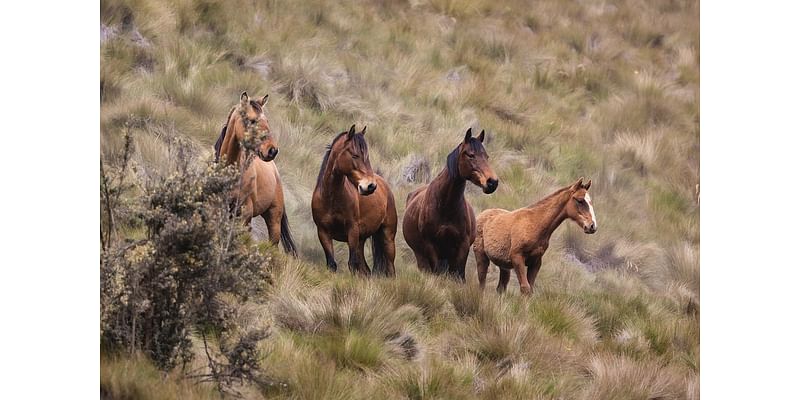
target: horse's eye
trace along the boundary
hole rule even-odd
[[[585,200],[584,199],[576,198],[576,201],[581,204],[585,203]]]
[[[352,157],[353,159],[357,159],[361,157],[357,154],[353,154]]]
[[[475,158],[475,154],[473,153],[467,153],[467,156],[470,158]]]

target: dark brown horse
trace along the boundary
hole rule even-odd
[[[255,215],[260,215],[267,225],[270,241],[274,244],[281,242],[285,251],[296,256],[296,250],[289,228],[280,176],[274,160],[279,151],[263,109],[267,101],[268,95],[259,100],[251,100],[246,92],[242,92],[239,105],[233,107],[215,145],[216,161],[223,161],[226,165],[235,164],[241,173],[241,183],[232,196],[247,227]]]
[[[591,185],[591,180],[584,184],[581,177],[577,182],[559,190],[533,205],[510,212],[502,209],[489,209],[482,212],[477,219],[477,237],[473,245],[480,287],[484,287],[490,261],[500,267],[500,277],[497,289],[499,293],[504,292],[509,281],[511,269],[515,270],[522,294],[530,294],[536,277],[541,266],[541,259],[548,247],[550,238],[555,229],[566,219],[573,219],[588,235],[597,231],[597,223],[591,199],[588,190]]]
[[[472,137],[471,127],[466,133],[464,141],[448,155],[446,166],[438,176],[433,179],[429,185],[420,188],[408,194],[406,210],[403,220],[403,234],[406,241],[414,252],[419,269],[440,274],[449,273],[463,281],[465,276],[465,267],[470,247],[476,236],[474,212],[464,196],[465,187],[467,180],[478,186],[487,194],[495,191],[499,182],[488,162],[488,156],[482,144],[485,134],[483,130],[477,138]]]
[[[364,257],[364,245],[367,238],[372,238],[373,254],[373,271],[394,277],[395,239],[397,224],[397,214],[393,195],[385,180],[373,172],[370,162],[365,136],[366,126],[360,133],[356,133],[354,124],[350,130],[337,135],[327,149],[321,165],[312,199],[312,217],[317,226],[319,239],[324,251],[328,268],[335,272],[337,268],[333,250],[333,240],[348,243],[350,272],[370,275],[370,270]]]

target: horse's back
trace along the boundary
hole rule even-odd
[[[508,210],[497,208],[494,208],[485,210],[478,215],[476,222],[479,230],[483,230],[482,229],[486,222],[499,215],[508,214],[509,212]]]

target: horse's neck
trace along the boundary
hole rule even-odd
[[[238,140],[234,137],[232,137],[229,144],[227,151],[225,154],[226,158],[228,164],[235,164],[240,167],[241,167],[244,160],[243,156],[245,153],[242,148]]]
[[[548,241],[553,232],[567,219],[566,210],[566,204],[570,197],[568,192],[564,192],[559,195],[552,198],[545,202],[532,205],[529,209],[536,217],[540,221],[546,222],[541,229],[541,237]]]
[[[332,202],[340,203],[346,203],[350,201],[350,196],[348,196],[345,189],[346,177],[345,175],[335,170],[334,166],[338,155],[331,153],[326,166],[320,190],[324,197],[331,199]]]
[[[428,194],[440,210],[457,210],[460,203],[463,202],[466,183],[466,180],[460,177],[451,177],[448,169],[446,168],[429,184]]]
[[[227,165],[235,164],[241,168],[244,160],[243,154],[245,154],[239,141],[236,137],[235,131],[235,122],[232,117],[228,122],[228,126],[222,146],[223,152],[220,153],[225,156]]]

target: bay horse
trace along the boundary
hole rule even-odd
[[[370,163],[368,148],[365,138],[366,127],[360,132],[356,132],[354,124],[348,131],[338,134],[327,148],[320,168],[312,198],[312,216],[317,228],[318,236],[326,258],[326,264],[331,271],[336,272],[337,268],[333,250],[333,240],[347,243],[349,248],[349,267],[352,273],[367,275],[371,273],[364,256],[364,246],[367,238],[372,238],[373,260],[373,272],[393,277],[395,273],[394,263],[395,255],[395,238],[397,227],[397,213],[393,194],[385,180],[380,176],[374,173]]]
[[[466,131],[464,139],[448,156],[445,167],[428,185],[417,189],[408,195],[406,210],[403,219],[403,236],[415,254],[417,265],[420,270],[441,274],[448,273],[462,281],[465,279],[465,267],[470,247],[476,237],[476,223],[474,211],[463,195],[467,180],[480,187],[487,194],[493,193],[500,183],[488,162],[488,156],[483,145],[485,131],[474,139],[471,128]]]
[[[277,246],[280,241],[285,252],[297,257],[296,248],[291,235],[285,208],[281,179],[274,161],[278,153],[278,148],[264,111],[268,95],[259,100],[251,100],[246,92],[242,92],[239,104],[233,107],[215,145],[215,161],[228,165],[235,164],[241,173],[241,183],[232,194],[233,201],[240,206],[238,211],[247,227],[254,216],[259,215],[264,219],[268,229],[270,241]]]
[[[529,295],[541,265],[541,259],[548,247],[550,238],[555,229],[566,219],[574,220],[588,234],[594,234],[597,230],[597,223],[591,198],[588,192],[592,180],[584,183],[582,177],[573,184],[560,189],[536,203],[524,208],[511,211],[500,209],[486,209],[477,218],[477,237],[474,243],[474,250],[480,287],[484,288],[490,260],[500,268],[500,276],[497,288],[498,293],[502,293],[506,290],[512,268],[516,273],[522,294]]]

